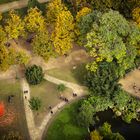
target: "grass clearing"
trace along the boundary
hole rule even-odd
[[[75,66],[77,67],[74,69],[73,70],[72,66],[66,66],[64,67],[51,69],[46,71],[46,75],[47,74],[54,77],[65,81],[72,82],[77,84],[84,85],[84,76],[86,71],[85,66],[85,64],[80,64]]]
[[[0,117],[0,124],[1,122],[0,129],[0,139],[2,139],[2,136],[7,134],[10,131],[15,131],[20,133],[20,134],[23,138],[23,140],[25,140],[29,139],[28,130],[27,128],[25,115],[23,101],[22,94],[19,81],[17,80],[13,80],[9,79],[11,80],[0,80],[0,101],[3,101],[5,106],[6,114],[5,112],[4,116]],[[14,95],[13,99],[11,103],[8,103],[8,96],[10,95]],[[8,113],[11,117],[8,118]]]
[[[84,139],[87,135],[88,134],[87,129],[80,127],[76,125],[76,116],[79,103],[80,102],[76,102],[74,103],[73,103],[67,106],[56,116],[54,120],[50,126],[47,131],[47,136],[46,134],[45,140],[63,140],[61,139],[66,140],[84,140]]]
[[[40,110],[38,112],[34,111],[36,125],[38,125],[39,126],[41,122],[40,119],[41,121],[49,110],[48,107],[51,105],[53,107],[58,104],[61,100],[59,98],[59,94],[57,89],[57,85],[52,83],[48,81],[43,80],[45,81],[42,82],[38,85],[34,85],[30,86],[31,93],[31,97],[36,97],[40,98],[42,102],[42,106]],[[65,88],[67,89],[63,92],[63,95],[67,95],[72,93],[72,92],[69,88]]]

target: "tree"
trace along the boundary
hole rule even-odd
[[[104,60],[108,62],[112,62],[114,59],[118,63],[120,68],[123,68],[120,70],[124,71],[134,66],[134,60],[137,54],[137,50],[136,45],[140,40],[136,35],[140,30],[134,26],[136,25],[131,24],[117,12],[112,10],[108,12],[103,14],[94,22],[93,23],[91,31],[87,34],[87,42],[85,46],[89,53],[89,55],[95,59],[93,63],[90,63],[87,67],[88,69],[92,71],[96,71],[98,67],[99,62]],[[131,34],[133,31],[133,39]]]
[[[78,44],[82,46],[86,44],[87,40],[85,37],[86,36],[89,31],[90,33],[90,31],[92,28],[93,21],[94,23],[96,19],[97,20],[101,15],[101,13],[95,10],[91,12],[86,14],[85,15],[80,17],[79,19],[78,17],[78,22],[76,22],[76,26],[78,33],[77,31],[78,39]]]
[[[59,55],[63,55],[69,51],[72,47],[73,35],[74,23],[73,25],[74,20],[73,17],[69,11],[63,11],[60,13],[59,14],[56,21],[56,25],[54,31],[52,35],[52,39],[55,50]]]
[[[6,33],[2,27],[1,25],[0,28],[0,45],[4,45],[7,41]]]
[[[111,126],[109,123],[105,122],[103,125],[103,127],[102,125],[99,129],[100,134],[105,137],[112,133]]]
[[[30,108],[33,110],[38,111],[41,107],[41,100],[37,97],[33,97],[29,100]]]
[[[10,11],[9,14],[8,18],[6,20],[5,26],[5,30],[9,39],[16,39],[20,36],[25,36],[25,27],[24,29],[25,24],[24,23],[18,14],[14,11]]]
[[[39,2],[36,0],[28,0],[28,9],[37,7],[38,9],[39,7]]]
[[[30,58],[28,54],[23,51],[19,51],[19,53],[18,51],[15,57],[15,63],[18,64],[22,64],[26,65],[29,61]]]
[[[86,75],[85,76],[85,83],[89,89],[91,93],[92,94],[97,95],[101,95],[106,97],[106,96],[108,97],[113,96],[114,92],[118,90],[119,88],[119,86],[118,81],[120,76],[119,71],[119,69],[116,63],[114,62],[109,63],[107,62],[100,62],[97,71],[95,72],[88,71]]]
[[[87,7],[83,7],[80,11],[77,12],[76,18],[76,22],[79,22],[81,18],[82,17],[90,13],[91,13],[92,10],[91,9]]]
[[[140,8],[139,7],[135,8],[132,12],[132,14],[134,21],[137,21],[135,22],[139,25],[137,26],[140,26]]]
[[[91,9],[87,7],[83,7],[78,13],[77,11],[76,20],[75,29],[76,39],[81,37],[78,37],[81,35],[80,32],[79,26],[80,27],[79,25],[81,21],[81,18],[86,15],[90,13],[91,13]],[[83,39],[83,38],[82,37],[82,39]],[[82,40],[81,41],[82,43]],[[80,44],[80,43],[79,42],[79,44]]]
[[[83,103],[79,109],[79,112],[77,116],[77,121],[80,126],[88,128],[89,126],[94,124],[95,123],[93,119],[94,112],[94,108],[93,107],[89,102],[84,102],[86,103]]]
[[[60,13],[63,11],[67,10],[67,9],[64,5],[61,0],[53,0],[50,2],[49,3],[47,7],[47,22],[50,23],[55,23],[57,19],[57,17],[59,14]]]
[[[28,10],[28,14],[26,15],[24,19],[26,26],[27,31],[32,32],[41,32],[45,30],[46,28],[46,24],[45,19],[42,15],[42,12],[36,7],[34,8],[32,8]]]
[[[99,132],[96,130],[95,130],[91,132],[90,135],[91,139],[89,140],[102,140],[103,138],[104,137],[100,136]]]
[[[47,30],[46,31],[40,32],[35,36],[32,43],[33,51],[34,53],[44,58],[44,60],[45,60],[47,61],[50,57],[54,55],[54,51],[53,46],[50,40]]]
[[[4,45],[0,45],[0,70],[5,71],[9,68],[10,65],[9,64],[10,59],[9,61],[9,55],[8,51]]]
[[[67,87],[63,84],[59,84],[57,87],[58,92],[63,92],[66,88]]]
[[[111,129],[111,125],[108,123],[106,122],[103,124],[104,125],[98,128],[99,133],[103,136],[104,140],[125,140],[123,136],[121,134],[117,133],[113,133]]]
[[[43,81],[44,74],[42,68],[40,66],[32,65],[33,66],[28,67],[25,72],[25,75],[27,80],[30,84],[35,85],[41,83],[42,79]]]

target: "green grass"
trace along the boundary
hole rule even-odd
[[[52,70],[47,70],[46,73],[47,74],[49,75],[57,78],[63,80],[70,82],[76,83],[77,84],[84,85],[84,76],[86,71],[85,66],[85,64],[79,64],[81,65],[77,65],[76,69],[72,69],[72,67],[68,66],[63,67],[59,68],[51,69]]]
[[[11,2],[16,1],[20,1],[18,0],[0,0],[0,4],[8,3]]]
[[[59,95],[57,88],[57,85],[50,82],[44,80],[41,84],[32,86],[30,86],[31,93],[31,97],[37,97],[41,99],[42,103],[41,109],[37,112],[36,111],[34,112],[35,116],[35,121],[38,126],[41,122],[40,120],[44,119],[43,118],[49,110],[48,109],[49,105],[53,106],[52,107],[59,103],[60,102]],[[69,93],[73,93],[72,92],[69,88],[65,88],[67,89],[62,93],[65,95]],[[36,114],[39,113],[39,115]]]
[[[11,79],[9,80],[0,80],[0,101],[3,101],[5,105],[5,109],[7,109],[5,110],[13,108],[14,109],[13,112],[15,117],[13,122],[12,123],[12,124],[4,126],[0,126],[0,140],[2,136],[6,134],[10,131],[17,131],[22,135],[23,139],[29,139],[28,131],[26,123],[26,119],[25,117],[23,101],[22,94],[19,81],[11,80]],[[9,95],[15,95],[14,99],[13,97],[13,101],[14,102],[10,103],[9,104],[7,100]]]
[[[76,118],[75,120],[76,116],[78,107],[78,103],[80,102],[75,102],[77,103],[74,103],[65,107],[56,117],[48,129],[45,139],[46,140],[85,140],[83,139],[87,136],[87,132],[88,133],[86,129],[78,126],[76,124]]]

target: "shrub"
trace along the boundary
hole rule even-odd
[[[37,111],[41,108],[41,101],[38,97],[34,97],[29,100],[30,106],[31,109]]]
[[[27,80],[29,84],[35,85],[41,83],[42,79],[43,81],[44,74],[42,68],[39,66],[34,65],[29,67],[26,69],[25,75]]]
[[[67,87],[63,84],[59,84],[57,87],[58,92],[63,92],[66,88]]]

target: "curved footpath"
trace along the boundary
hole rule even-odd
[[[41,140],[43,134],[45,130],[46,127],[47,129],[47,125],[48,125],[50,121],[56,113],[59,110],[67,104],[66,102],[62,101],[53,108],[52,107],[53,112],[53,116],[51,113],[47,113],[42,122],[40,126],[39,127],[35,126],[34,118],[32,110],[30,109],[28,100],[30,99],[30,89],[28,84],[26,80],[25,79],[21,79],[22,90],[25,91],[23,90],[28,90],[28,93],[27,94],[23,94],[24,102],[25,111],[29,133],[31,140]],[[60,80],[51,76],[45,75],[45,77],[44,77],[46,80],[56,84],[65,84],[67,88],[68,87],[71,88],[73,92],[76,92],[78,96],[76,97],[71,96],[69,99],[69,103],[70,102],[86,95],[88,94],[84,91],[84,87],[70,82],[65,82],[67,81]],[[25,97],[26,95],[26,99]]]
[[[16,1],[2,4],[0,4],[0,13],[8,11],[12,9],[20,9],[26,7],[28,3],[28,0],[18,0]],[[50,1],[48,0],[38,0],[40,3],[44,3]]]

